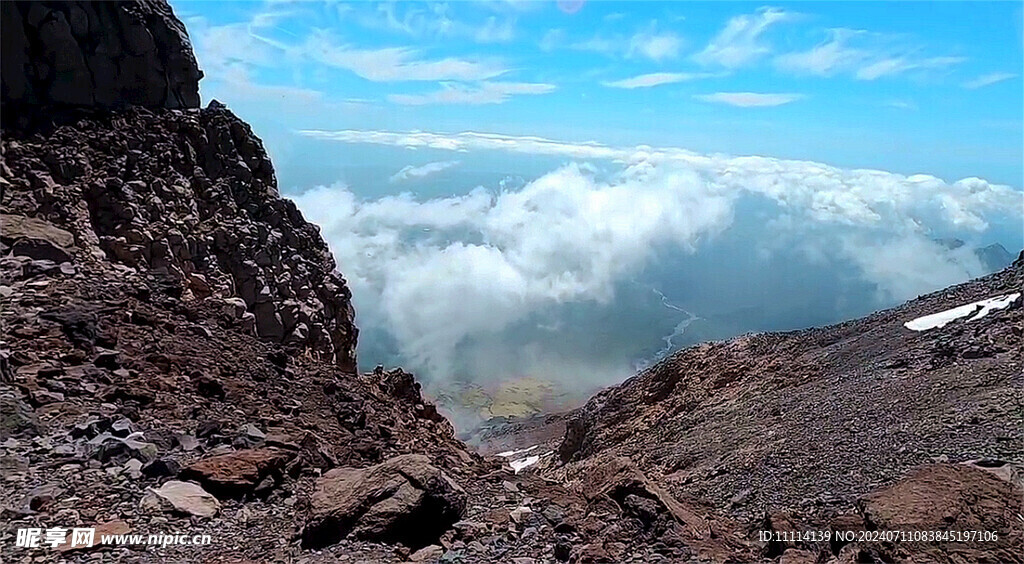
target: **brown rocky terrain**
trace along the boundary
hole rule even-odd
[[[317,229],[278,193],[272,164],[248,126],[218,102],[200,110],[195,86],[200,76],[183,27],[163,1],[3,3],[3,122],[0,175],[0,481],[0,559],[4,562],[678,562],[1021,562],[1024,546],[1022,320],[1021,300],[979,319],[914,333],[902,325],[911,318],[1019,290],[1024,282],[1024,256],[999,273],[914,300],[900,307],[840,325],[785,334],[760,334],[686,349],[574,410],[481,431],[481,456],[455,438],[452,427],[421,394],[413,376],[398,369],[358,373],[354,351],[357,335],[348,289]],[[210,545],[126,546],[16,546],[19,528],[88,527],[114,534],[209,534]],[[888,530],[991,531],[998,540],[794,539],[783,532]],[[507,464],[529,454],[539,461],[517,473]],[[503,459],[489,453],[537,445],[533,451]]]

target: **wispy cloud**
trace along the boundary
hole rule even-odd
[[[903,43],[895,38],[865,31],[840,28],[828,30],[828,38],[809,50],[786,53],[775,58],[776,68],[796,74],[807,74],[821,76],[830,76],[842,73],[848,73],[858,80],[872,81],[883,77],[894,76],[917,70],[937,70],[963,63],[967,58],[956,56],[920,56],[921,47],[893,43]]]
[[[552,29],[549,29],[542,37],[538,44],[538,46],[541,51],[548,52],[552,51],[564,42],[566,34],[564,30],[559,28]]]
[[[469,86],[454,82],[442,82],[440,90],[424,94],[395,94],[388,96],[390,102],[405,105],[460,104],[482,105],[487,104],[498,104],[506,102],[516,95],[537,95],[546,94],[554,91],[558,88],[553,84],[539,83],[497,82],[485,81],[473,86]]]
[[[612,159],[628,158],[636,150],[614,148],[596,142],[582,143],[567,143],[540,137],[524,136],[511,136],[499,134],[474,132],[466,132],[454,134],[443,134],[428,132],[407,132],[352,130],[299,130],[297,134],[316,139],[349,143],[360,143],[401,147],[413,149],[422,148],[440,149],[453,151],[484,150],[497,150],[536,155],[555,155],[575,158]]]
[[[416,50],[400,47],[376,49],[361,49],[337,43],[327,32],[316,32],[308,38],[301,51],[325,65],[348,70],[365,79],[377,82],[418,81],[440,81],[447,80],[470,81],[491,79],[506,72],[505,68],[493,61],[481,61],[452,57],[434,60],[422,59]]]
[[[770,53],[772,48],[762,40],[762,36],[771,26],[792,18],[791,14],[777,8],[762,8],[755,13],[737,16],[730,19],[722,31],[700,52],[694,56],[694,60],[703,65],[716,65],[728,68],[736,68],[752,62]]]
[[[648,88],[662,85],[689,81],[721,76],[720,74],[712,73],[682,73],[660,72],[640,75],[615,81],[603,82],[603,85],[609,87],[627,89]]]
[[[511,19],[505,19],[499,20],[497,17],[493,16],[487,19],[484,24],[478,27],[473,35],[474,39],[480,43],[503,43],[513,40],[515,36],[515,21]]]
[[[884,103],[885,106],[897,109],[914,111],[918,110],[917,104],[912,101],[902,100],[891,100]]]
[[[242,65],[250,67],[285,67],[299,61],[314,61],[327,66],[347,70],[367,80],[378,82],[421,81],[475,81],[492,79],[507,72],[504,66],[495,60],[479,60],[457,57],[430,59],[417,50],[404,47],[360,48],[342,43],[326,30],[313,30],[304,40],[294,43],[286,43],[265,37],[262,28],[277,21],[281,14],[257,14],[249,22],[216,26],[212,26],[203,18],[190,18],[190,28],[202,66],[213,76],[232,66]]]
[[[661,62],[677,58],[684,44],[682,37],[671,31],[656,31],[656,22],[652,22],[649,29],[639,31],[630,36],[620,35],[596,35],[588,40],[571,43],[568,47],[575,50],[595,52],[611,57],[640,58],[646,59],[656,62]],[[555,46],[556,42],[562,41],[565,35],[558,30],[550,30],[541,43],[549,50]]]
[[[450,14],[450,8],[447,4],[439,3],[431,4],[386,2],[378,4],[366,4],[356,9],[350,7],[348,11],[355,13],[345,19],[353,19],[363,27],[369,29],[396,32],[418,39],[430,38],[435,39],[447,39],[464,38],[480,43],[501,43],[511,41],[516,36],[516,19],[515,15],[489,16],[485,20],[471,21],[453,18]]]
[[[210,24],[206,18],[200,17],[187,18],[189,29],[200,65],[206,72],[207,76],[216,76],[233,66],[273,66],[287,55],[287,47],[261,36],[259,32],[262,25],[275,21],[267,15],[257,14],[251,21],[216,26]]]
[[[862,80],[875,80],[882,77],[901,74],[911,70],[932,69],[940,69],[959,64],[967,60],[965,57],[946,56],[917,59],[911,57],[899,56],[879,60],[860,68],[855,74],[856,78]]]
[[[781,93],[726,92],[718,92],[718,93],[703,95],[694,95],[696,99],[707,102],[723,104],[739,107],[768,107],[784,105],[805,98],[803,94]]]
[[[829,38],[811,49],[803,52],[794,52],[781,55],[775,59],[776,66],[783,70],[790,71],[797,74],[810,74],[822,76],[828,76],[864,63],[871,56],[867,50],[850,47],[849,43],[851,39],[865,32],[847,29],[828,29]]]
[[[627,56],[641,56],[656,62],[677,58],[683,43],[682,39],[676,34],[669,32],[658,33],[651,31],[638,33],[631,37],[629,47],[627,51]]]
[[[999,72],[994,72],[979,76],[976,78],[965,82],[961,85],[967,89],[977,89],[1015,78],[1019,75],[1013,73]]]
[[[459,165],[461,161],[452,160],[450,161],[440,161],[427,163],[419,166],[407,165],[389,178],[390,183],[396,183],[411,179],[422,178],[435,174]]]

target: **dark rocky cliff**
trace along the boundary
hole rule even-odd
[[[175,18],[168,4],[161,0],[143,0],[136,2],[2,2],[3,102],[7,104],[119,107],[134,105],[156,108],[194,108],[199,106],[198,82],[201,77],[184,25]]]
[[[165,1],[3,3],[3,193],[5,245],[23,238],[13,226],[27,216],[60,225],[74,236],[78,260],[110,261],[134,271],[162,276],[185,299],[216,300],[259,337],[355,371],[356,330],[349,292],[318,229],[305,221],[292,202],[279,197],[274,170],[262,144],[247,125],[219,103],[200,111],[197,86],[200,73],[185,31]]]

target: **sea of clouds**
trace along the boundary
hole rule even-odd
[[[827,311],[774,324],[830,321],[884,307],[985,273],[971,246],[998,241],[1019,246],[1023,201],[1021,191],[972,177],[951,183],[925,174],[908,176],[875,170],[844,170],[816,162],[700,154],[673,148],[618,148],[592,143],[565,143],[539,138],[466,133],[452,135],[366,131],[304,131],[308,137],[330,141],[449,151],[463,155],[483,151],[563,157],[564,164],[513,189],[484,185],[461,195],[423,200],[409,193],[362,200],[345,184],[315,187],[294,198],[308,219],[320,225],[354,294],[363,339],[361,363],[402,362],[436,390],[452,379],[479,381],[523,375],[543,376],[584,393],[630,376],[640,353],[628,335],[642,336],[655,351],[665,343],[642,328],[657,325],[663,336],[678,322],[709,311],[728,312],[734,296],[747,295],[746,307],[755,301],[813,305],[792,295],[805,269]],[[663,292],[688,307],[665,327],[643,318],[648,303],[624,291]],[[458,166],[458,160],[397,171],[396,181]],[[937,240],[954,236],[970,243],[954,250]],[[367,358],[366,351],[393,351],[393,358]],[[772,279],[771,272],[785,269],[786,277]],[[649,301],[665,313],[663,299]]]

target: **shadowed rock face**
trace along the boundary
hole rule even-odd
[[[104,259],[161,281],[159,285],[171,299],[212,300],[247,331],[290,350],[354,371],[356,334],[349,291],[316,227],[306,222],[293,203],[279,197],[275,173],[262,144],[249,127],[218,102],[199,110],[198,82],[201,77],[186,31],[165,0],[142,0],[130,2],[2,2],[4,135],[2,179],[5,237],[0,243],[17,257],[44,262],[31,268],[55,270],[61,264]]]
[[[62,263],[70,252],[78,261],[99,260],[120,265],[140,274],[158,277],[169,299],[207,300],[261,338],[354,372],[356,334],[349,290],[316,226],[307,223],[292,202],[279,197],[272,165],[262,145],[248,126],[222,106],[198,110],[147,110],[139,107],[87,116],[65,116],[73,125],[50,126],[40,131],[5,130],[3,169],[5,224],[15,227],[2,242],[19,255]],[[64,249],[71,236],[79,249]],[[39,238],[50,232],[59,233],[46,242]]]
[[[198,81],[203,75],[198,67],[184,25],[174,16],[166,0],[142,0],[129,2],[0,2],[2,14],[2,94],[4,104],[114,108],[135,105],[153,108],[194,108],[199,106]]]

